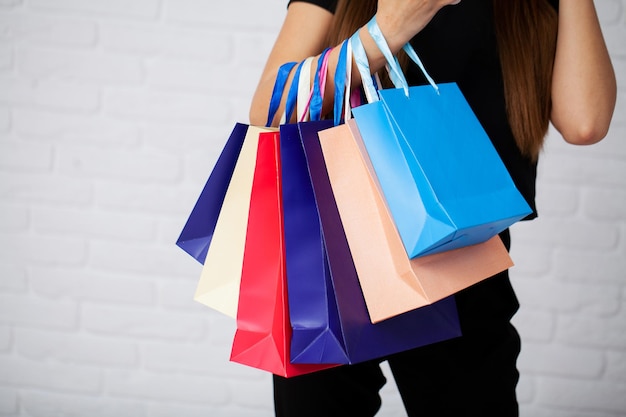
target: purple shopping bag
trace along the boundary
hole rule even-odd
[[[345,363],[349,360],[346,355],[330,271],[318,210],[300,134],[300,127],[296,124],[280,126],[280,147],[282,166],[282,197],[285,232],[286,267],[288,286],[288,298],[290,309],[290,320],[292,328],[291,359],[293,363]],[[332,120],[301,123],[313,132],[333,126]]]
[[[430,305],[401,314],[375,324],[371,322],[347,241],[326,168],[316,126],[309,124],[301,124],[300,129],[318,210],[332,286],[327,288],[334,293],[328,299],[335,298],[340,330],[340,344],[345,348],[346,363],[352,364],[381,357],[460,336],[461,332],[455,300],[452,296]],[[314,317],[321,314],[312,307],[308,313]],[[315,352],[311,348],[307,360],[313,360]],[[322,358],[322,346],[317,355]],[[292,357],[292,361],[301,360]]]

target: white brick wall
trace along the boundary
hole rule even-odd
[[[234,121],[246,121],[249,100],[286,8],[284,0],[243,0],[219,2],[201,0],[0,0],[0,416],[160,417],[181,416],[255,417],[272,415],[270,376],[227,361],[234,323],[191,300],[201,267],[173,244]],[[626,0],[596,0],[597,6],[619,79],[619,101],[609,138],[592,148],[568,147],[552,132],[540,165],[539,194],[540,219],[514,227],[513,257],[518,265],[511,274],[523,307],[515,320],[523,338],[520,395],[523,417],[626,417],[626,144]],[[384,403],[380,416],[404,415],[392,382],[383,389]]]

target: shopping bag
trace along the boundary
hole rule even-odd
[[[287,378],[327,368],[333,365],[299,365],[291,363],[289,350],[291,337],[285,268],[285,250],[283,244],[283,225],[281,199],[279,133],[275,132],[260,133],[249,211],[237,315],[237,327],[232,346],[231,361],[267,371]]]
[[[237,124],[234,132],[224,148],[223,154],[232,147],[231,142],[236,143],[238,152],[235,158],[235,152],[228,152],[229,159],[220,157],[200,197],[184,231],[194,232],[203,238],[196,240],[202,243],[201,248],[204,254],[202,271],[194,296],[194,300],[234,318],[236,315],[249,205],[258,143],[259,133],[276,129]],[[286,63],[279,70],[269,107],[267,126],[271,123],[278,108],[289,73],[296,63]],[[228,160],[228,170],[222,169],[222,159]],[[220,181],[214,180],[217,174]],[[214,208],[207,211],[207,207]]]
[[[239,298],[237,317],[237,329],[232,347],[231,360],[283,376],[289,377],[327,368],[330,365],[291,365],[289,352],[292,334],[287,296],[286,257],[282,196],[281,135],[277,133],[269,134],[259,134],[259,145],[250,202]],[[305,72],[311,60],[305,60],[297,69],[286,103],[286,114],[282,122],[290,120],[298,93],[305,85],[298,82],[300,72],[304,66]],[[299,109],[298,115],[308,118],[308,110]],[[311,99],[304,106],[308,108]],[[321,94],[318,88],[316,94]]]
[[[460,336],[461,332],[454,298],[450,297],[417,309],[413,309],[373,324],[368,311],[342,221],[329,176],[330,172],[327,167],[320,143],[320,139],[344,128],[342,125],[317,132],[311,124],[302,124],[301,133],[318,208],[332,284],[329,289],[337,304],[337,313],[341,331],[337,336],[344,347],[345,360],[340,363],[357,363],[381,357]],[[292,360],[315,360],[315,350],[309,348],[308,357],[292,358]],[[394,278],[387,271],[379,271],[381,282]],[[353,183],[353,190],[358,194],[364,191],[360,184]],[[323,346],[318,346],[317,357],[323,360]],[[368,207],[359,207],[355,211],[358,217]],[[373,251],[372,256],[376,258],[380,255]],[[375,247],[377,242],[371,242]]]
[[[176,243],[182,249],[201,263],[203,263],[211,241],[226,192],[247,132],[248,126],[237,122],[219,157]]]
[[[489,138],[455,83],[435,84],[425,72],[432,85],[408,87],[396,59],[392,57],[374,18],[367,27],[381,50],[386,55],[392,78],[401,84],[399,88],[375,91],[370,77],[362,76],[369,103],[353,109],[353,113],[393,219],[409,257],[437,253],[486,241],[532,212],[530,208],[518,190]],[[355,56],[360,72],[370,74],[358,34],[352,37]],[[408,43],[404,50],[420,65],[419,60]]]
[[[301,139],[301,129],[304,125],[313,132],[333,126],[332,121],[316,121],[304,123],[280,126],[283,190],[283,201],[285,234],[286,266],[290,320],[292,328],[291,359],[294,363],[348,363],[343,341],[326,249],[322,232],[317,204]]]
[[[485,242],[419,258],[409,259],[381,192],[354,120],[349,120],[345,124],[319,132],[319,139],[329,180],[340,218],[336,223],[341,222],[367,307],[370,320],[381,325],[399,315],[417,314],[431,304],[500,272],[514,265],[498,235]],[[336,245],[340,236],[325,239],[328,244]],[[329,249],[329,255],[339,251]],[[330,226],[323,230],[337,230]]]
[[[289,316],[292,329],[290,357],[294,363],[345,363],[347,359],[342,341],[340,325],[337,315],[337,306],[335,301],[317,207],[300,134],[301,126],[306,126],[314,131],[323,129],[333,126],[333,120],[320,121],[322,102],[321,94],[325,87],[327,58],[329,49],[321,54],[314,79],[312,96],[309,102],[311,121],[280,125],[280,148],[282,187],[282,203],[284,223],[284,241],[286,257],[286,272],[288,292]],[[303,84],[297,73],[292,83]],[[311,88],[307,88],[303,91],[306,95]],[[345,53],[341,55],[345,61]]]
[[[229,184],[215,228],[212,243],[208,248],[205,260],[194,296],[194,300],[235,319],[236,315],[240,280],[247,226],[248,212],[259,137],[260,133],[273,130],[249,125],[245,138],[236,166]]]

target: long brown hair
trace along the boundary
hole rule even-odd
[[[493,0],[494,24],[502,70],[508,119],[518,147],[522,154],[534,161],[538,156],[548,129],[551,109],[551,83],[557,33],[557,14],[547,0]],[[336,44],[347,38],[370,19],[376,12],[376,0],[339,0],[334,17],[334,23],[329,35],[329,44]],[[400,60],[406,65],[406,58]]]

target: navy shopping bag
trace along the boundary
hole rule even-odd
[[[237,122],[224,146],[219,157],[208,178],[177,240],[176,244],[200,263],[204,263],[216,226],[226,193],[248,130],[248,125]],[[269,108],[267,126],[270,125],[278,108],[288,76],[295,63],[287,63],[281,67],[273,91]]]
[[[206,183],[176,243],[181,248],[199,262],[204,263],[226,192],[247,132],[248,125],[237,123],[231,133]]]
[[[326,250],[322,233],[318,208],[301,139],[299,126],[295,124],[280,126],[280,147],[282,167],[282,196],[288,289],[288,298],[290,309],[290,320],[292,329],[291,352],[291,360],[295,363],[345,363],[347,359],[342,341],[341,329]],[[332,121],[314,121],[301,123],[313,132],[333,126]]]

